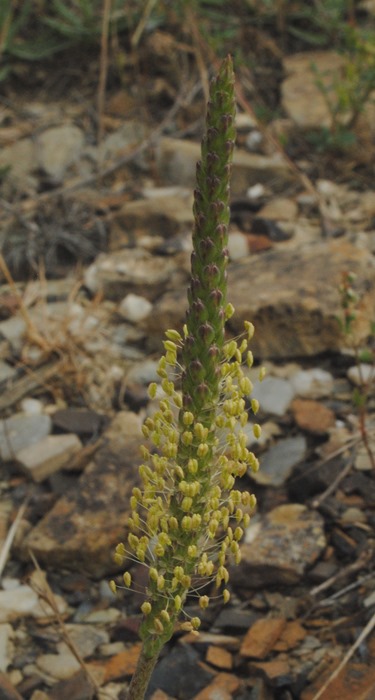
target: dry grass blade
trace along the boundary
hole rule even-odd
[[[340,663],[329,677],[322,687],[314,696],[311,700],[319,700],[332,683],[338,676],[345,667],[361,644],[370,634],[375,627],[375,612],[355,642],[348,651]],[[329,700],[328,695],[326,700]]]
[[[29,550],[29,554],[32,560],[38,575],[38,583],[34,581],[30,581],[31,586],[40,599],[46,603],[52,611],[61,634],[63,640],[80,665],[97,693],[100,687],[81,655],[77,647],[71,638],[69,634],[59,609],[55,596],[48,583],[45,572],[40,567],[33,553]]]
[[[98,108],[98,145],[101,142],[103,134],[103,120],[105,96],[108,68],[108,44],[109,26],[111,7],[111,0],[103,0],[103,13],[101,39],[100,66],[98,92],[97,100]]]
[[[14,520],[9,530],[6,538],[2,547],[0,554],[0,580],[6,563],[16,534],[27,507],[30,497],[30,493],[26,498],[24,502],[20,507]]]
[[[137,48],[139,42],[142,35],[147,24],[148,18],[149,18],[154,7],[157,3],[157,0],[148,0],[145,5],[143,13],[137,26],[131,38],[131,45],[133,49]]]

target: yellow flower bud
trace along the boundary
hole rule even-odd
[[[116,595],[117,591],[117,587],[115,582],[114,580],[110,580],[109,583],[109,587],[113,594]]]
[[[254,424],[253,427],[253,433],[255,438],[258,439],[260,438],[261,434],[261,426],[258,424]]]
[[[230,598],[230,591],[229,593],[228,589],[224,589],[223,592],[223,600],[225,604],[229,602]]]
[[[265,378],[266,374],[266,370],[265,367],[261,367],[259,373],[259,381],[261,381]]]
[[[129,572],[125,572],[123,575],[124,586],[125,585],[128,589],[131,585],[131,575]]]
[[[187,411],[183,413],[182,421],[185,426],[191,426],[194,421],[194,417],[193,413]]]
[[[146,616],[150,614],[152,610],[152,608],[151,604],[147,601],[145,601],[141,606],[141,610],[144,615]]]
[[[183,339],[182,338],[179,332],[173,329],[168,329],[165,333],[166,337],[170,340],[176,342],[176,343],[181,341]]]
[[[197,450],[197,453],[199,457],[203,457],[207,455],[209,451],[209,447],[208,447],[207,443],[200,443]]]
[[[169,622],[170,624],[170,616],[167,610],[163,609],[160,613],[160,618],[162,618],[162,620],[168,624]]]
[[[174,606],[176,611],[178,611],[181,609],[182,605],[182,600],[180,596],[180,595],[177,594],[174,598]]]
[[[199,605],[201,609],[206,609],[209,604],[209,597],[206,595],[199,597]]]
[[[248,340],[251,340],[254,334],[255,330],[254,326],[251,322],[247,321],[245,321],[244,324],[245,331],[247,334]]]
[[[253,398],[251,401],[251,407],[254,414],[258,414],[257,413],[259,410],[259,406],[260,408],[259,402],[257,399]]]
[[[153,382],[149,385],[148,389],[148,393],[150,398],[153,399],[156,397],[157,389],[157,384],[154,382]]]
[[[181,507],[184,512],[187,512],[191,510],[193,502],[193,499],[190,497],[185,496],[182,501],[181,503]]]
[[[197,617],[193,617],[191,620],[191,625],[194,630],[196,630],[200,627],[201,623],[201,620]]]
[[[234,306],[230,303],[228,303],[225,308],[225,320],[229,320],[233,315],[235,311]]]

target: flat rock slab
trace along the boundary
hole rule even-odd
[[[77,435],[72,433],[63,435],[48,435],[42,440],[35,444],[23,449],[16,453],[16,457],[17,461],[25,473],[30,476],[36,482],[40,482],[53,474],[68,463],[68,460],[82,448],[82,444]]]
[[[118,431],[113,431],[107,444],[97,453],[93,462],[89,464],[79,480],[77,486],[57,501],[53,508],[37,525],[26,538],[21,547],[21,556],[28,558],[28,549],[32,550],[40,564],[57,569],[64,568],[82,572],[97,578],[106,576],[116,570],[113,560],[114,547],[126,537],[126,522],[129,514],[128,506],[132,488],[136,483],[137,468],[141,461],[139,449],[141,438],[137,439],[133,428],[133,438],[129,437]]]
[[[256,473],[250,475],[258,483],[267,486],[278,487],[282,486],[291,474],[295,466],[305,458],[307,447],[306,438],[301,435],[297,435],[280,440],[269,448],[263,455],[261,459],[261,469]]]
[[[277,507],[257,522],[252,523],[247,529],[244,541],[241,546],[242,560],[238,567],[234,567],[231,573],[231,578],[235,584],[248,588],[260,588],[264,586],[276,584],[281,585],[294,585],[301,579],[307,567],[312,566],[322,552],[326,545],[323,519],[317,512],[309,510],[301,504],[289,504]]]
[[[237,311],[228,324],[235,335],[243,330],[243,321],[249,320],[253,321],[256,330],[251,346],[254,355],[263,359],[268,358],[282,359],[315,355],[339,350],[342,344],[341,335],[337,317],[341,312],[338,288],[343,270],[349,270],[356,274],[358,283],[357,291],[362,299],[362,322],[357,331],[358,339],[367,337],[369,325],[375,314],[375,261],[368,251],[356,247],[347,241],[341,240],[306,245],[301,249],[292,248],[275,249],[231,265],[229,269],[229,299]],[[181,328],[185,320],[185,312],[187,305],[185,289],[181,289],[163,295],[154,306],[153,312],[142,324],[149,336],[159,343],[165,328]]]
[[[85,274],[85,285],[94,293],[101,291],[106,299],[120,301],[129,293],[135,293],[152,301],[173,284],[173,277],[177,271],[174,262],[165,256],[157,256],[135,248],[99,255],[95,261],[87,270]],[[187,271],[182,276],[187,281]]]

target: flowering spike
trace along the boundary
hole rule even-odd
[[[258,469],[258,460],[247,448],[247,435],[243,429],[247,424],[248,398],[252,390],[252,383],[241,368],[244,361],[250,366],[254,360],[247,344],[254,332],[253,324],[246,322],[243,335],[238,339],[225,339],[225,325],[234,313],[233,305],[227,303],[227,279],[229,207],[229,183],[235,136],[235,106],[232,61],[228,56],[211,85],[205,135],[202,142],[201,159],[197,167],[197,185],[194,195],[194,228],[187,316],[182,335],[172,329],[167,329],[163,356],[158,365],[159,382],[150,385],[150,398],[160,397],[158,410],[144,422],[144,435],[155,446],[141,449],[144,462],[139,469],[142,487],[134,487],[130,501],[128,546],[119,545],[116,550],[116,562],[122,563],[130,549],[131,557],[148,566],[147,598],[141,607],[144,617],[140,631],[143,642],[142,658],[149,660],[157,656],[163,645],[171,638],[178,617],[184,612],[184,605],[194,576],[203,576],[223,587],[223,601],[229,601],[227,560],[240,561],[240,540],[249,520],[247,510],[255,506],[255,497],[236,489],[236,481],[249,469]],[[196,630],[200,623],[199,617],[182,622],[181,629]],[[199,606],[203,611],[209,603],[208,596],[199,596]],[[130,573],[126,572],[123,578],[126,588],[131,585]],[[173,378],[178,372],[182,382],[177,388]],[[259,408],[254,398],[251,404],[254,413]],[[131,685],[129,699],[134,700],[136,696]],[[259,425],[254,425],[254,434],[259,434]]]

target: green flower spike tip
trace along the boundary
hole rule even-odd
[[[247,448],[248,437],[243,429],[248,421],[248,405],[255,414],[259,406],[255,399],[246,402],[253,386],[242,369],[243,364],[252,365],[252,353],[247,347],[255,328],[246,321],[243,336],[236,340],[225,340],[225,324],[235,310],[226,300],[227,284],[226,276],[229,211],[229,182],[235,138],[234,78],[231,57],[223,61],[218,75],[211,84],[205,135],[202,142],[202,157],[197,166],[197,186],[194,197],[194,228],[187,316],[183,334],[168,329],[164,343],[165,352],[159,363],[160,386],[151,383],[149,390],[151,398],[161,394],[158,411],[146,420],[142,431],[154,446],[153,450],[143,447],[144,462],[139,469],[141,486],[133,488],[127,544],[118,544],[114,558],[120,564],[130,558],[149,567],[146,598],[141,607],[143,618],[140,632],[143,644],[140,660],[129,690],[128,700],[141,700],[153,667],[162,648],[172,635],[178,619],[183,630],[197,630],[200,624],[199,617],[189,617],[183,608],[189,592],[196,595],[201,611],[209,605],[209,596],[201,593],[202,582],[215,584],[224,602],[229,600],[227,559],[240,562],[239,542],[250,519],[249,512],[255,507],[255,496],[236,489],[236,480],[249,470],[258,470],[258,460]],[[123,579],[125,587],[132,588],[131,572],[125,572]],[[252,428],[257,438],[261,433],[257,424]]]

